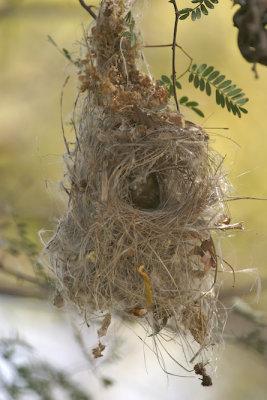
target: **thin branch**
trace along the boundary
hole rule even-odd
[[[177,79],[178,80],[182,77],[189,71],[193,61],[193,58],[184,50],[182,46],[181,46],[176,43],[175,46],[179,48],[189,59],[190,60],[189,65],[185,71],[180,75],[179,76]],[[173,46],[172,42],[171,44],[153,45],[146,45],[143,47],[148,48],[167,47],[171,47]]]
[[[18,279],[29,282],[30,283],[35,284],[41,287],[46,288],[47,288],[47,284],[42,282],[35,278],[23,273],[19,272],[20,271],[11,270],[7,268],[0,262],[0,272],[2,272],[12,276]]]
[[[0,285],[0,295],[10,296],[15,297],[32,298],[43,299],[48,299],[48,297],[52,294],[45,288],[25,287],[15,286],[9,287],[5,285]]]
[[[92,11],[92,7],[95,7],[93,6],[89,6],[85,4],[84,0],[79,0],[80,3],[83,8],[88,11],[89,14],[95,19],[97,18],[96,14]]]
[[[243,196],[245,197],[229,197],[223,200],[223,202],[226,202],[238,200],[256,200],[267,201],[267,198],[262,198],[247,196]]]
[[[169,0],[170,3],[173,4],[175,13],[174,32],[173,34],[172,53],[172,80],[174,93],[174,97],[176,105],[177,111],[180,113],[176,90],[176,70],[175,65],[176,43],[177,31],[179,16],[179,11],[176,2],[176,0]]]
[[[145,48],[149,48],[166,47],[171,47],[173,46],[172,42],[171,44],[167,44],[153,45],[144,45]],[[184,48],[176,43],[175,46],[179,48],[192,62],[193,58],[183,49]]]

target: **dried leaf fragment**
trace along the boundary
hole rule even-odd
[[[55,294],[53,302],[53,305],[57,307],[57,308],[61,308],[63,307],[65,302],[63,297],[61,293],[58,290]]]
[[[202,377],[202,381],[201,385],[204,386],[212,386],[212,380],[210,376],[206,373],[206,369],[203,364],[202,361],[194,366],[194,370],[197,375],[201,375]]]
[[[108,313],[104,316],[101,327],[97,330],[98,338],[100,338],[106,335],[108,328],[111,322],[111,315],[112,314]]]
[[[198,255],[201,257],[201,261],[204,265],[204,272],[206,273],[212,268],[217,268],[217,257],[214,243],[212,238],[210,235],[209,239],[202,241],[202,242],[200,246],[195,246],[191,252],[189,253],[192,255]]]
[[[99,341],[98,346],[92,350],[92,355],[93,353],[94,358],[99,358],[103,356],[102,352],[105,350],[106,346],[104,345]]]

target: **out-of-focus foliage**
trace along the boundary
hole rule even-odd
[[[13,338],[0,338],[0,382],[1,396],[4,395],[6,400],[17,400],[24,399],[28,396],[34,395],[37,400],[54,400],[61,399],[64,392],[64,399],[69,400],[90,400],[91,396],[81,389],[79,385],[74,382],[67,373],[56,368],[46,362],[43,362],[37,359],[33,352],[33,348],[26,342],[18,337]]]

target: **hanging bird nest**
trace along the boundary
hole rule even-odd
[[[60,219],[55,233],[46,246],[58,290],[57,299],[61,296],[67,301],[75,304],[89,316],[97,311],[136,318],[141,317],[155,336],[168,322],[174,320],[183,334],[189,336],[204,349],[214,343],[213,331],[217,318],[217,291],[215,282],[217,274],[217,258],[210,232],[214,228],[218,228],[224,219],[222,201],[224,195],[225,181],[221,170],[222,158],[209,150],[209,137],[201,127],[187,121],[168,104],[168,91],[139,69],[142,46],[137,31],[133,43],[126,17],[128,10],[123,0],[102,0],[96,21],[85,40],[86,54],[81,64],[79,77],[84,95],[75,148],[68,147],[65,157],[66,174],[69,184],[69,203],[65,215]]]

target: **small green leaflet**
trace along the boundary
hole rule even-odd
[[[204,113],[198,108],[199,103],[195,101],[189,101],[188,96],[184,96],[180,98],[179,103],[183,106],[189,108],[201,117],[204,117]],[[159,80],[160,85],[165,86],[168,92],[170,97],[174,95],[173,83],[172,82],[172,77],[168,77],[167,75],[163,75],[162,74],[160,82]],[[176,81],[175,84],[177,89],[182,89],[182,84],[178,81]]]
[[[126,14],[125,19],[125,21],[129,29],[129,30],[124,32],[122,35],[122,37],[129,37],[131,47],[134,47],[136,43],[137,39],[135,32],[134,34],[135,21],[132,15],[131,11],[130,11]]]
[[[172,77],[169,77],[165,75],[162,75],[161,78],[161,80],[159,80],[159,84],[162,86],[165,86],[169,94],[169,98],[170,97],[174,95],[173,83],[172,82]],[[182,89],[182,86],[180,82],[178,81],[176,81],[175,84],[177,89]]]
[[[191,2],[192,4],[196,4],[196,6],[192,8],[185,8],[180,10],[179,13],[179,19],[182,20],[187,19],[190,15],[192,21],[195,21],[199,19],[204,15],[205,16],[209,14],[209,10],[213,9],[215,4],[218,4],[219,0],[192,0]]]
[[[81,65],[81,59],[79,58],[75,60],[72,57],[69,51],[65,48],[60,49],[56,42],[54,40],[49,34],[48,36],[48,40],[57,50],[73,64],[78,67],[82,66]]]
[[[215,90],[215,95],[217,104],[224,108],[226,107],[228,111],[241,118],[242,113],[246,114],[248,111],[242,106],[250,100],[244,95],[243,91],[234,84],[233,85],[231,80],[225,79],[226,77],[218,71],[212,66],[207,66],[207,64],[202,64],[198,66],[194,63],[189,70],[189,75],[188,79],[190,83],[193,83],[194,87],[204,92],[204,90],[209,97],[212,93],[212,86]]]
[[[192,110],[201,117],[203,117],[205,116],[203,112],[198,108],[199,103],[195,101],[189,101],[188,97],[187,96],[183,96],[179,101],[180,104],[189,108]]]

